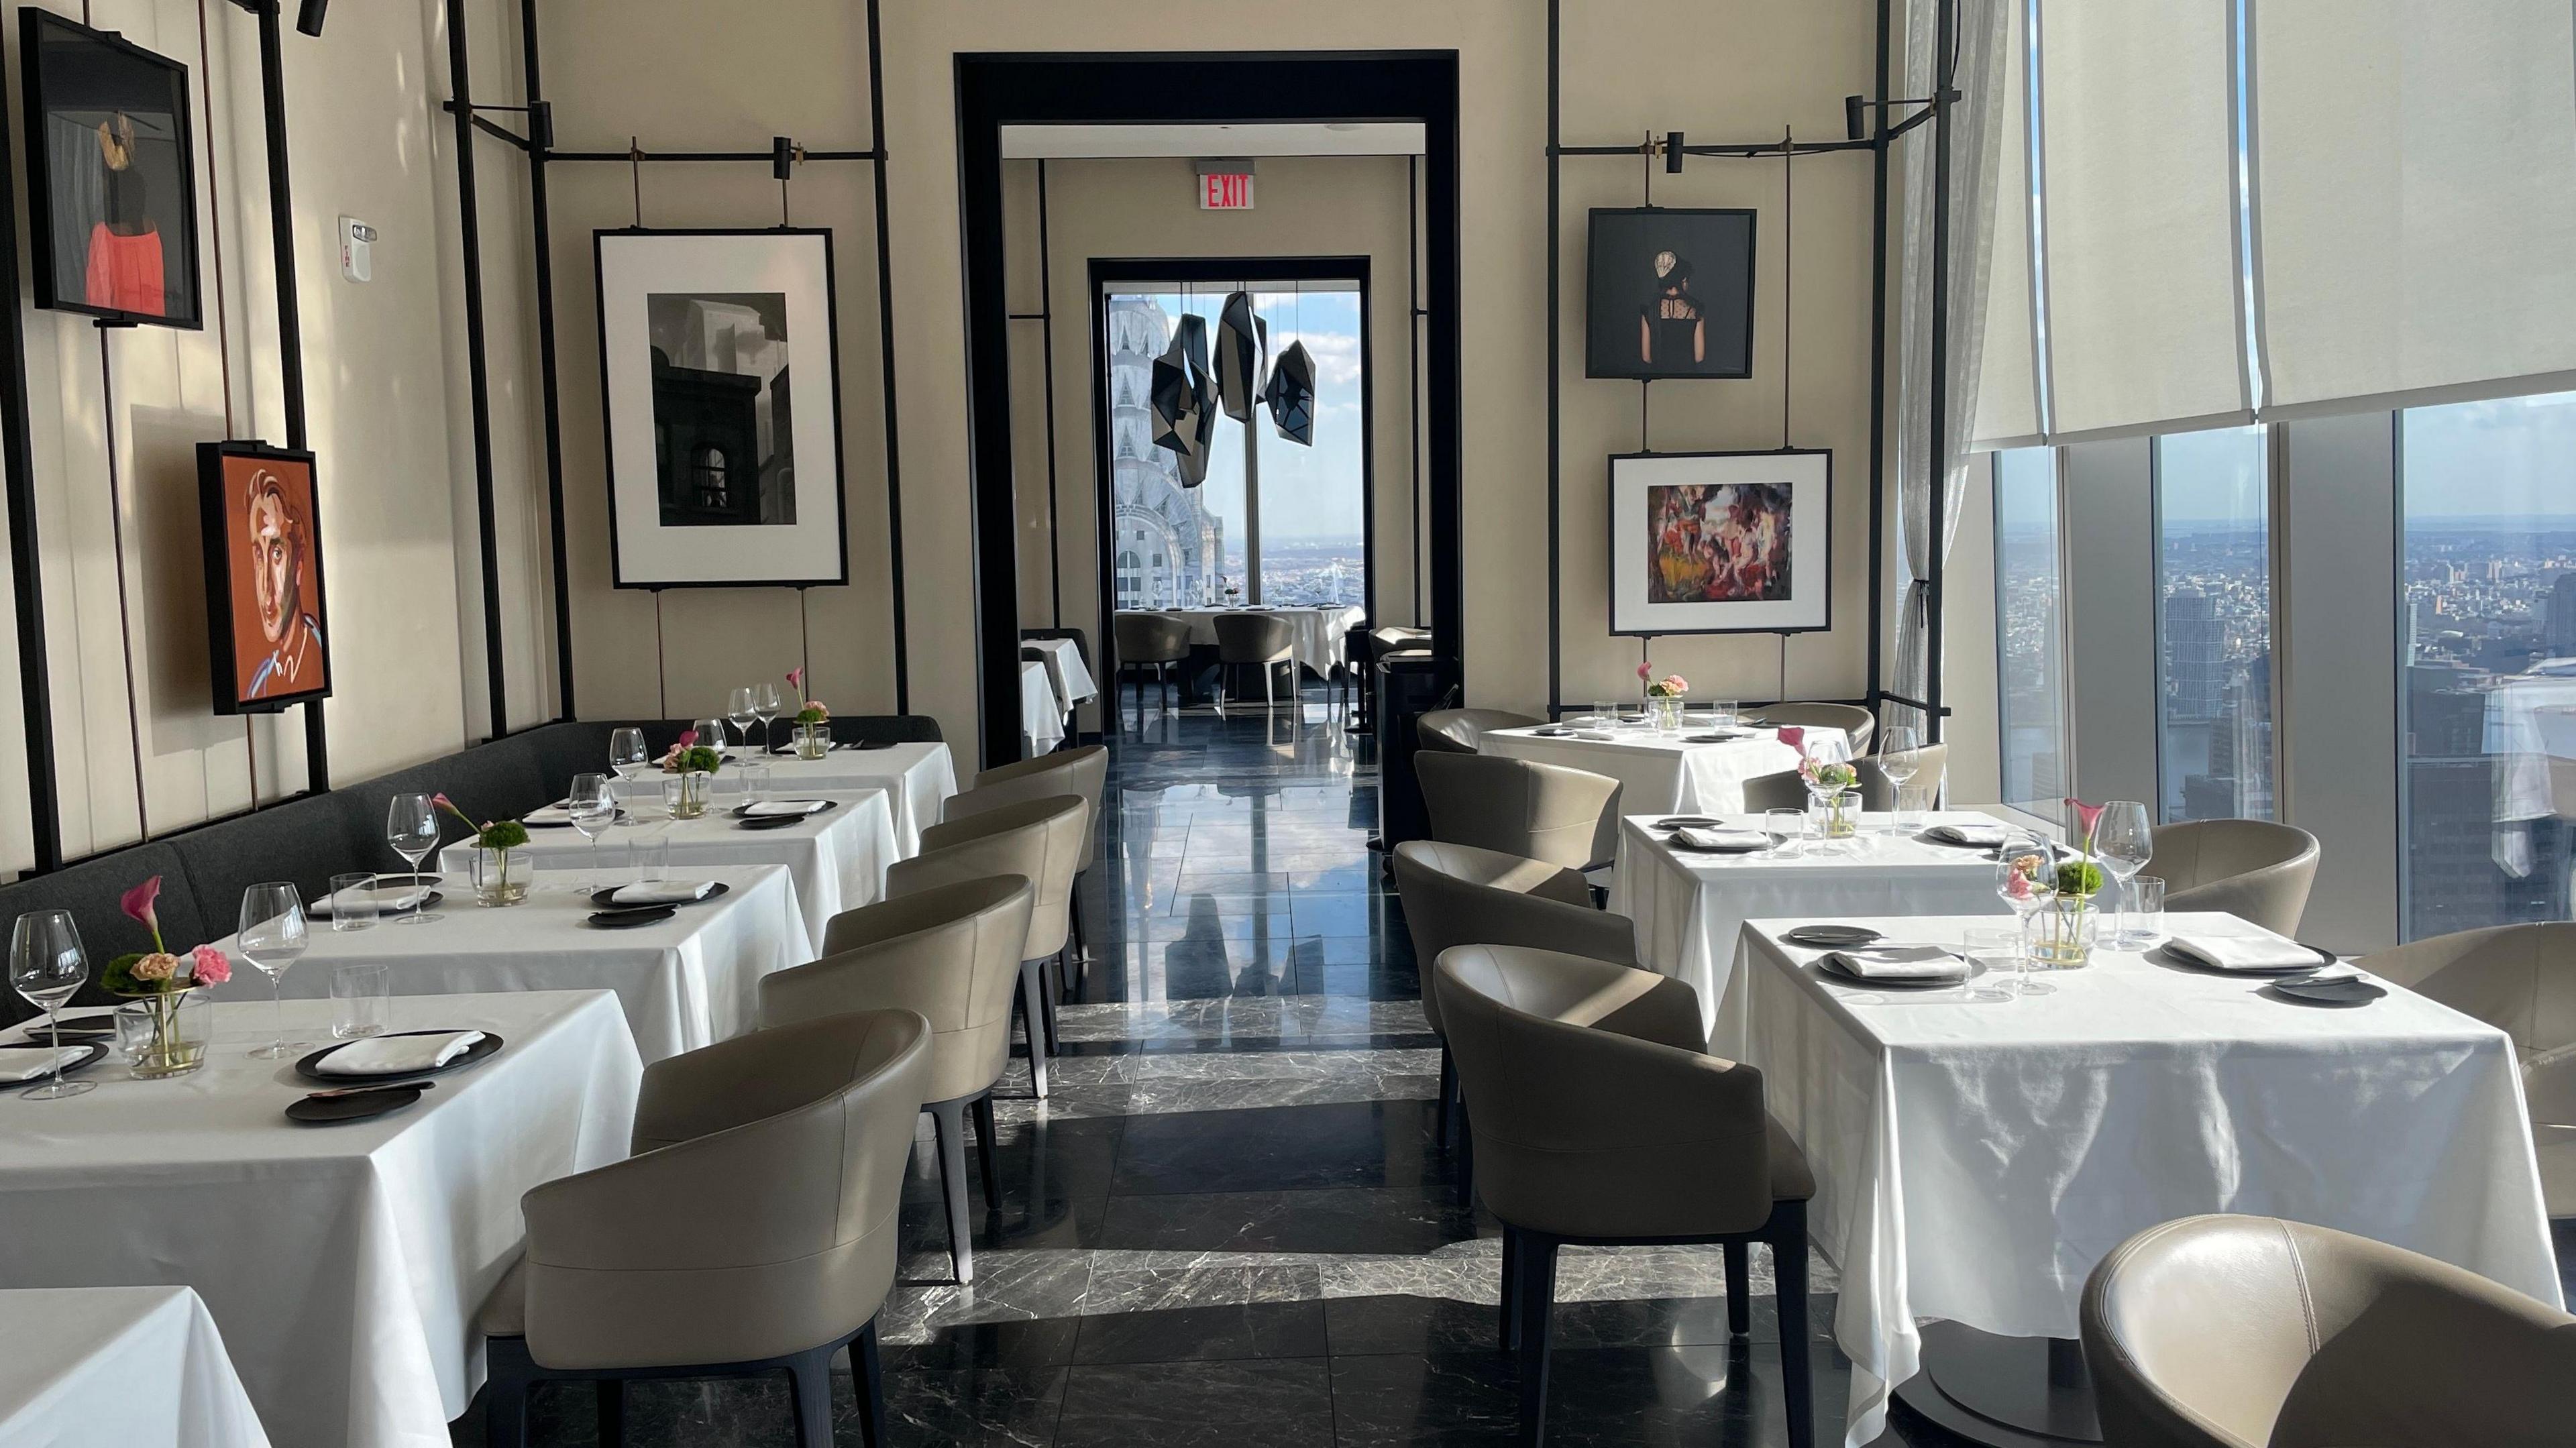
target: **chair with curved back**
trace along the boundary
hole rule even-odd
[[[1090,745],[1064,749],[977,772],[970,788],[949,798],[943,805],[943,820],[952,820],[1028,799],[1070,794],[1085,798],[1091,810],[1083,835],[1076,882],[1095,865],[1109,757],[1105,746]],[[1079,958],[1088,954],[1077,898],[1069,917],[1073,953]]]
[[[1549,1327],[1558,1248],[1567,1244],[1722,1244],[1730,1332],[1750,1331],[1749,1244],[1762,1241],[1773,1250],[1789,1443],[1811,1448],[1814,1424],[1808,1350],[1806,1203],[1815,1187],[1801,1152],[1767,1112],[1761,1072],[1706,1053],[1696,991],[1662,974],[1549,951],[1468,944],[1443,951],[1435,968],[1445,1023],[1466,1100],[1480,1196],[1503,1226],[1504,1347],[1518,1349],[1523,1442],[1539,1442],[1544,1425]]]
[[[1589,771],[1499,756],[1458,754],[1425,750],[1414,761],[1434,840],[1478,847],[1582,871],[1609,863],[1615,852],[1621,782]]]
[[[1223,711],[1227,695],[1222,683],[1226,671],[1243,666],[1259,666],[1263,672],[1266,709],[1276,708],[1276,669],[1288,668],[1292,707],[1297,703],[1298,677],[1294,654],[1294,629],[1288,619],[1270,612],[1228,612],[1218,614],[1214,620],[1220,670],[1219,711]]]
[[[1431,710],[1416,720],[1417,734],[1422,749],[1442,752],[1471,754],[1479,752],[1483,734],[1489,730],[1538,726],[1546,721],[1535,717],[1497,709],[1453,708]]]
[[[1768,726],[1832,727],[1844,730],[1853,758],[1867,753],[1876,730],[1876,721],[1870,711],[1858,706],[1825,702],[1782,702],[1763,707],[1748,716],[1749,721]]]
[[[1029,1046],[1033,1088],[1039,1100],[1046,1098],[1053,1009],[1046,996],[1042,966],[1066,947],[1073,880],[1089,812],[1088,802],[1070,794],[1012,803],[930,827],[922,833],[922,853],[889,867],[885,895],[897,898],[942,885],[1002,875],[1019,875],[1034,882],[1036,889],[1020,958],[1020,999]],[[838,954],[851,936],[842,925],[848,911],[827,924],[822,954]]]
[[[1164,713],[1171,710],[1170,670],[1186,662],[1190,648],[1191,627],[1186,619],[1157,613],[1117,612],[1111,617],[1116,662],[1111,683],[1114,706],[1128,670],[1151,668],[1162,696]],[[1137,730],[1143,730],[1144,690],[1140,681],[1137,694]]]
[[[771,1026],[873,1009],[909,1009],[928,1019],[935,1034],[924,1111],[934,1119],[953,1268],[959,1284],[973,1278],[963,1144],[966,1113],[974,1113],[987,1208],[999,1200],[995,1154],[997,1137],[991,1093],[1009,1060],[1011,1019],[1020,957],[1035,896],[1034,883],[1019,875],[1000,875],[941,886],[844,912],[831,922],[838,950],[809,964],[770,974],[760,981],[761,1020]]]
[[[2140,873],[2165,880],[2167,912],[2219,912],[2232,914],[2283,935],[2296,936],[2319,858],[2318,840],[2302,828],[2263,820],[2218,819],[2158,825],[2152,833],[2152,854]]]
[[[2552,1218],[2576,1218],[2576,923],[2549,922],[2500,926],[2427,938],[2361,958],[2360,967],[2504,1031],[2512,1039],[2521,1063],[2525,1099],[2532,1123],[2546,1209]]]
[[[2576,1433],[2576,1318],[2461,1268],[2377,1241],[2311,1225],[2255,1216],[2204,1215],[2167,1222],[2128,1239],[2095,1266],[2081,1300],[2081,1339],[2107,1448],[2353,1448],[2357,1445],[2475,1444],[2480,1448],[2533,1448],[2567,1444]]]
[[[625,1380],[789,1374],[798,1448],[828,1448],[833,1441],[829,1364],[840,1347],[850,1347],[865,1441],[874,1448],[885,1441],[875,1319],[895,1277],[902,1181],[932,1066],[931,1026],[918,1013],[899,1010],[843,1014],[751,1033],[648,1066],[639,1093],[628,1159],[536,1186],[522,1197],[528,1242],[477,1317],[487,1341],[486,1444],[499,1448],[526,1443],[528,1387],[544,1379],[588,1379],[598,1384],[605,1442],[621,1419]]]

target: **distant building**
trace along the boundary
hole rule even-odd
[[[2210,720],[2221,715],[2228,674],[2225,658],[2225,623],[2217,614],[2214,600],[2198,589],[2183,588],[2167,593],[2164,602],[2164,635],[2166,715],[2169,720]]]
[[[1115,606],[1122,609],[1202,605],[1216,592],[1223,558],[1222,520],[1211,515],[1199,490],[1183,488],[1173,454],[1152,444],[1152,421],[1147,407],[1153,361],[1169,344],[1172,320],[1154,299],[1145,296],[1111,296],[1108,315]]]
[[[2556,574],[2546,605],[2545,651],[2549,656],[2561,658],[2576,657],[2576,571]]]

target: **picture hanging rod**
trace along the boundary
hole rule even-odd
[[[1870,140],[1799,143],[1785,148],[1781,142],[1716,145],[1685,145],[1680,149],[1683,155],[1747,159],[1777,159],[1785,153],[1799,156],[1837,152],[1869,153],[1875,147]],[[1637,143],[1613,146],[1559,146],[1550,148],[1550,153],[1560,157],[1588,157],[1599,156],[1632,157],[1660,153],[1660,147]]]

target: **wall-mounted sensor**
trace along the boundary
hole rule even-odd
[[[339,220],[340,246],[340,265],[343,276],[349,281],[363,283],[371,279],[371,245],[377,237],[376,229],[365,222],[343,215]]]

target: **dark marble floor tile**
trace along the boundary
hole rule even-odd
[[[1421,995],[1421,973],[1410,960],[1343,962],[1323,960],[1299,960],[1291,991],[1301,995],[1355,996],[1378,1000],[1416,1000]]]
[[[1283,1109],[1162,1115],[1130,1119],[1124,1132],[1112,1189],[1119,1194],[1187,1192],[1272,1191],[1355,1186],[1416,1186],[1450,1181],[1451,1163],[1433,1142],[1434,1111],[1431,1102],[1406,1100],[1367,1104],[1321,1105]]]
[[[957,1448],[1044,1448],[1053,1442],[1065,1395],[1067,1370],[1060,1368],[977,1367],[969,1369],[896,1371],[888,1361],[884,1384],[889,1419],[887,1440],[899,1445],[953,1445]],[[835,1438],[846,1445],[861,1442],[855,1421],[836,1422]],[[782,1448],[793,1438],[781,1437],[773,1441]]]
[[[1319,1359],[1205,1363],[1080,1366],[1069,1370],[1056,1441],[1060,1448],[1326,1448],[1334,1442],[1334,1416],[1327,1363]]]
[[[1404,1186],[1303,1191],[1228,1192],[1111,1197],[1097,1245],[1104,1250],[1134,1251],[1374,1254],[1423,1254],[1478,1235],[1479,1225],[1473,1213],[1447,1187]]]
[[[1076,1363],[1148,1363],[1276,1358],[1320,1358],[1327,1352],[1323,1302],[1310,1300],[1285,1302],[1251,1302],[1085,1315],[1075,1349]]]
[[[1328,866],[1284,872],[1292,892],[1337,893],[1392,893],[1394,887],[1379,856],[1366,854]]]

